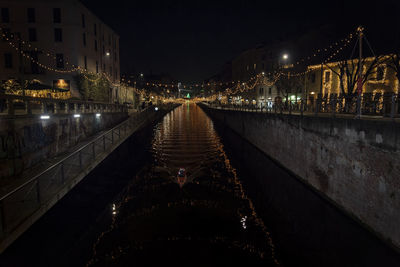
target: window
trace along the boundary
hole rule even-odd
[[[254,63],[253,68],[255,71],[256,69],[256,65],[257,67],[256,63]]]
[[[272,93],[272,88],[270,86],[268,93],[270,96]]]
[[[37,35],[36,28],[29,28],[28,31],[28,37],[30,42],[36,42],[37,40]]]
[[[118,53],[114,52],[114,61],[117,62],[117,54]]]
[[[12,68],[13,66],[12,58],[12,54],[10,53],[5,53],[4,56],[5,68]]]
[[[86,48],[86,35],[87,34],[83,33],[83,44]]]
[[[62,29],[60,28],[55,28],[54,32],[55,36],[54,34],[55,38],[55,42],[62,42]]]
[[[31,62],[31,73],[34,74],[39,74],[40,72],[38,64],[35,63],[38,62],[38,52],[36,51],[32,51],[31,50],[30,55],[33,60]]]
[[[96,63],[96,73],[99,73],[99,64],[97,60]]]
[[[109,75],[112,76],[112,67],[110,67],[110,70]]]
[[[56,23],[61,23],[61,9],[59,8],[53,8],[53,22]]]
[[[56,54],[56,67],[60,69],[63,69],[64,67],[64,59],[63,54]]]
[[[82,21],[82,26],[84,29],[86,25],[85,20],[85,15],[83,14],[81,15]]]
[[[87,56],[84,56],[84,67],[86,71],[87,69]]]
[[[314,73],[312,73],[311,78],[311,82],[314,83],[315,83],[316,78],[316,74]]]
[[[94,35],[97,36],[97,26],[98,25],[94,24]]]
[[[103,72],[107,71],[106,70],[106,66],[107,65],[103,64]]]
[[[260,89],[259,87],[259,95],[263,95],[264,91],[265,90],[261,87]]]
[[[94,47],[95,51],[98,51],[98,47],[97,40],[94,40]]]
[[[330,71],[326,71],[325,74],[325,83],[331,82],[330,81],[331,72]]]
[[[27,12],[28,23],[34,23],[36,22],[35,9],[33,8],[29,8],[28,7]]]
[[[102,51],[103,55],[105,55],[105,48],[103,44]]]
[[[385,69],[384,66],[378,66],[376,70],[376,80],[378,81],[382,81],[384,78]]]
[[[1,8],[1,22],[5,23],[9,23],[10,22],[9,9],[7,8]]]
[[[5,36],[3,37],[3,41],[7,41],[7,38],[11,38],[11,30],[8,28],[4,28],[3,27],[2,32]]]

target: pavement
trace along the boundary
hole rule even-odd
[[[35,165],[30,168],[26,169],[24,172],[19,175],[0,179],[0,198],[31,179],[37,175],[41,173],[70,155],[74,152],[78,150],[82,147],[94,140],[99,136],[111,129],[106,129],[99,132],[85,140],[80,142],[66,151],[57,155],[57,156],[52,158],[48,158]],[[131,110],[128,115],[133,115],[137,111]]]
[[[392,118],[380,115],[361,115],[361,117],[356,116],[355,114],[350,114],[336,113],[335,112],[334,117],[332,113],[319,113],[311,112],[305,111],[307,112],[303,112],[303,116],[310,117],[332,118],[355,119],[357,119],[379,121],[391,122],[400,123],[400,118],[398,114],[397,117]],[[259,110],[251,110],[239,109],[223,107],[215,107],[209,106],[212,108],[217,109],[237,111],[248,112],[258,113],[271,114],[275,114],[279,115],[282,113],[278,112],[276,114],[273,110],[268,112],[264,110],[262,112]],[[297,111],[293,111],[290,115],[289,112],[286,111],[281,114],[286,115],[301,116],[301,113]]]

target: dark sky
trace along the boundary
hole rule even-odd
[[[390,42],[394,31],[398,34],[398,28],[394,25],[396,17],[400,17],[399,5],[396,0],[380,0],[370,4],[365,1],[338,0],[334,1],[249,1],[177,1],[145,0],[137,1],[115,0],[111,1],[81,0],[95,13],[120,34],[121,40],[121,64],[122,72],[168,73],[176,79],[184,81],[201,81],[217,73],[225,62],[230,60],[244,50],[260,43],[267,43],[277,39],[289,39],[325,24],[334,24],[338,35],[346,35],[353,30],[360,24],[365,26],[372,45],[380,49]]]

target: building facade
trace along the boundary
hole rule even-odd
[[[348,94],[349,90],[347,82],[348,77],[355,76],[357,72],[358,59],[355,59],[344,62],[332,62],[324,64],[314,65],[308,66],[308,72],[306,79],[305,93],[308,99],[315,99],[318,94],[325,96],[329,96],[333,94],[339,95],[344,92]],[[373,57],[365,58],[363,66],[363,73],[364,77],[368,74],[367,78],[362,88],[363,93],[374,95],[378,93],[382,95],[385,93],[399,93],[399,82],[393,69],[389,67],[390,61],[387,60],[389,56],[381,56],[379,62],[375,63]],[[343,88],[341,88],[340,68],[340,65],[347,66],[349,73],[348,75],[343,75]],[[354,88],[349,89],[354,91]]]
[[[251,104],[256,105],[259,107],[272,107],[272,103],[278,99],[276,98],[281,98],[281,94],[275,83],[277,76],[276,72],[283,66],[289,63],[290,59],[284,60],[283,61],[282,56],[285,52],[288,44],[282,42],[266,46],[259,46],[245,51],[235,58],[232,62],[232,78],[234,82],[239,82],[243,88],[243,92],[236,94],[233,98],[233,102],[237,104]],[[254,86],[250,85],[255,82],[250,80],[258,76],[258,83]],[[252,89],[244,89],[249,87]]]
[[[39,95],[44,93],[48,96],[55,92],[54,89],[64,89],[64,97],[81,97],[78,88],[77,75],[84,73],[89,74],[105,74],[110,83],[109,101],[114,102],[118,97],[118,93],[120,77],[119,36],[87,8],[77,0],[5,0],[1,1],[0,20],[3,35],[0,44],[0,80],[4,83],[11,80],[28,81],[38,81],[44,89],[49,87],[54,90],[38,90],[33,93]]]

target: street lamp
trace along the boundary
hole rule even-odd
[[[286,54],[283,54],[282,58],[285,60],[287,60],[289,56],[287,55],[289,54],[284,53]]]

